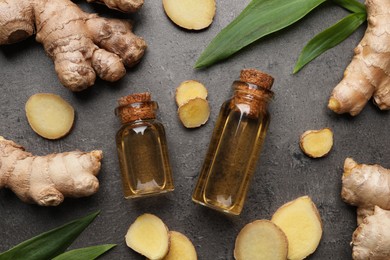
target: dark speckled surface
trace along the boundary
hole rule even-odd
[[[147,212],[154,213],[163,219],[170,228],[186,234],[194,242],[200,259],[233,259],[234,240],[240,229],[247,223],[256,219],[269,218],[280,205],[302,195],[309,195],[317,205],[322,216],[324,232],[319,248],[309,259],[351,259],[350,239],[356,224],[354,208],[343,203],[340,197],[342,166],[344,160],[348,155],[363,163],[378,163],[390,169],[389,132],[389,113],[381,112],[370,103],[358,117],[340,116],[326,109],[327,99],[332,89],[341,78],[344,69],[352,57],[352,50],[364,33],[364,26],[341,44],[318,58],[296,75],[292,74],[293,67],[301,49],[309,39],[347,14],[345,10],[333,5],[325,4],[313,12],[299,23],[247,48],[231,59],[205,70],[195,70],[191,67],[209,41],[243,9],[249,1],[217,1],[217,13],[214,22],[209,29],[199,32],[190,32],[182,30],[169,21],[163,12],[161,1],[147,0],[139,14],[127,16],[134,20],[136,33],[144,37],[150,46],[141,63],[126,74],[125,78],[115,84],[111,84],[98,80],[92,89],[75,94],[62,87],[57,79],[52,62],[45,54],[43,48],[32,39],[10,46],[0,47],[0,135],[16,141],[32,152],[39,155],[76,149],[88,150],[101,148],[105,153],[100,175],[101,187],[97,195],[80,199],[68,199],[58,207],[46,208],[24,204],[9,190],[0,190],[0,252],[39,233],[96,210],[101,210],[101,214],[71,247],[75,248],[104,243],[118,243],[117,247],[102,259],[145,259],[126,247],[124,237],[128,227],[138,215]],[[229,217],[191,203],[191,196],[209,141],[220,106],[231,94],[230,84],[239,77],[239,70],[245,67],[253,67],[266,71],[275,77],[274,89],[275,97],[270,106],[272,120],[244,210],[239,217]],[[123,198],[114,138],[116,132],[120,125],[114,114],[117,99],[123,95],[149,90],[160,105],[159,118],[165,126],[176,187],[175,191],[164,196],[130,201]],[[70,102],[78,112],[73,131],[65,138],[58,141],[48,141],[36,135],[29,127],[24,112],[24,105],[29,96],[39,92],[48,92],[58,94]],[[199,129],[187,130],[178,121],[174,99],[175,88],[186,79],[195,79],[204,83],[209,91],[209,99],[212,110],[209,122]],[[335,147],[326,158],[315,160],[303,156],[298,144],[300,134],[309,129],[316,129],[329,126],[334,130]],[[82,1],[77,1],[87,10],[115,16],[127,17],[95,5],[89,6]]]

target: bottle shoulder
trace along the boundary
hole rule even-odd
[[[123,124],[117,132],[117,136],[120,136],[131,131],[135,132],[136,133],[145,133],[148,129],[148,131],[157,132],[164,132],[164,127],[162,123],[155,119],[150,119],[148,120],[139,120],[135,121],[125,124]]]

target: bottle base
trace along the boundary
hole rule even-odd
[[[198,200],[194,198],[192,198],[192,200],[193,202],[198,204],[212,209],[223,213],[236,216],[240,215],[242,209],[236,209],[238,208],[233,209],[223,208],[210,204],[204,201]]]
[[[133,199],[138,198],[149,197],[161,195],[166,193],[174,191],[174,188],[170,189],[169,189],[154,191],[142,192],[136,193],[129,195],[125,195],[124,198],[127,199]]]

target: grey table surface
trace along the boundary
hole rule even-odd
[[[291,74],[301,49],[314,35],[347,15],[347,11],[328,3],[321,6],[297,24],[252,45],[230,59],[204,70],[192,69],[195,61],[208,42],[247,5],[249,1],[217,1],[217,12],[211,28],[198,32],[185,31],[174,25],[165,15],[161,2],[147,0],[141,11],[133,15],[125,15],[110,11],[106,7],[76,1],[86,10],[104,15],[133,19],[135,26],[135,32],[146,39],[149,48],[141,63],[129,71],[122,80],[113,84],[97,80],[95,86],[81,93],[72,93],[59,84],[52,62],[38,43],[32,38],[18,44],[0,47],[0,135],[17,142],[35,154],[40,155],[77,149],[86,150],[103,149],[104,157],[100,176],[100,191],[89,198],[67,199],[60,206],[47,208],[22,203],[10,190],[0,190],[0,251],[6,250],[17,243],[76,218],[101,209],[100,215],[76,241],[70,248],[75,248],[105,243],[115,243],[119,245],[101,259],[145,259],[125,246],[124,237],[129,226],[139,215],[148,212],[158,215],[171,229],[184,233],[193,241],[200,259],[232,259],[235,237],[244,225],[256,219],[269,219],[279,206],[302,195],[309,195],[317,205],[323,221],[323,236],[317,251],[307,259],[351,259],[350,239],[356,226],[355,208],[347,205],[340,198],[342,168],[345,157],[350,156],[362,163],[378,163],[390,168],[389,138],[389,113],[380,111],[370,102],[358,117],[335,114],[326,107],[330,92],[342,77],[344,69],[352,57],[354,48],[364,33],[365,25],[345,41],[316,59],[297,74]],[[221,104],[232,95],[231,83],[238,78],[241,68],[258,68],[275,76],[274,90],[275,96],[269,107],[272,118],[268,133],[243,212],[239,217],[230,217],[194,204],[190,198],[201,167]],[[165,126],[176,190],[164,196],[133,200],[123,199],[119,168],[114,138],[120,124],[114,113],[117,99],[122,96],[149,90],[159,105],[159,119]],[[24,106],[29,96],[41,92],[55,93],[69,101],[75,108],[77,115],[73,131],[66,137],[57,141],[44,140],[31,130],[25,117]],[[188,79],[197,79],[207,85],[212,112],[208,123],[200,128],[192,130],[185,129],[178,120],[174,94],[179,83]],[[309,129],[317,129],[330,126],[334,132],[334,148],[326,158],[314,160],[303,155],[298,144],[300,134]]]

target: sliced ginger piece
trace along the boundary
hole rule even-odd
[[[279,227],[270,221],[266,220],[257,220],[248,224],[241,230],[236,239],[234,253],[235,260],[254,260],[252,259],[261,260],[283,260],[287,259],[288,249],[288,241],[286,236]]]
[[[68,134],[72,128],[74,120],[74,110],[71,105],[58,95],[47,93],[39,93],[31,96],[26,103],[25,108],[27,119],[32,129],[39,135],[48,139],[58,139]]]
[[[212,22],[216,11],[216,7],[215,0],[163,0],[163,7],[168,17],[177,25],[183,28],[191,30],[200,30],[208,27]]]
[[[188,102],[190,100],[196,98],[200,97],[198,98],[206,99],[208,94],[208,92],[205,86],[201,83],[197,81],[193,80],[188,80],[183,82],[177,87],[175,97],[176,95],[176,102],[179,107],[184,104]]]
[[[200,98],[196,98],[190,100],[185,104],[179,107],[178,111],[179,117],[181,121],[186,128],[195,128],[200,126],[206,123],[209,117],[210,113],[210,109],[208,101],[204,99]]]
[[[326,156],[330,151],[333,145],[333,131],[329,128],[324,128],[319,130],[309,130],[305,132],[301,135],[300,142],[300,146],[303,152],[308,156],[314,158],[318,158]]]
[[[169,232],[170,236],[170,245],[168,254],[162,259],[165,260],[197,260],[197,254],[194,246],[192,243],[186,236],[179,232],[175,231],[171,231]]]
[[[271,221],[281,228],[286,235],[288,240],[288,259],[293,260],[298,260],[303,259],[314,252],[318,246],[322,235],[322,225],[319,213],[315,205],[309,196],[303,196],[281,206],[273,215]]]
[[[126,244],[135,251],[145,256],[149,259],[154,260],[162,259],[168,252],[170,239],[167,227],[161,219],[154,215],[146,213],[138,217],[135,221],[130,227],[125,237]]]

